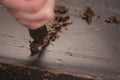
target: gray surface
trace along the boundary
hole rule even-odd
[[[14,17],[9,14],[6,10],[6,9],[1,7],[0,10],[0,45],[0,60],[3,61],[15,63],[20,63],[29,65],[42,66],[55,69],[62,69],[71,72],[83,74],[87,74],[93,76],[99,76],[105,78],[107,78],[113,80],[120,80],[120,25],[118,24],[108,24],[104,22],[105,18],[109,16],[114,15],[118,16],[120,19],[120,0],[63,0],[58,0],[59,5],[60,4],[68,4],[66,5],[70,10],[69,14],[71,15],[73,20],[73,24],[69,26],[68,27],[68,31],[67,31],[63,29],[63,33],[62,33],[60,38],[53,43],[55,45],[51,45],[46,49],[45,53],[39,56],[30,57],[29,44],[29,40],[32,40],[29,35],[28,30],[15,21]],[[101,17],[100,19],[94,18],[92,23],[93,24],[89,25],[79,17],[80,12],[82,12],[86,6],[91,6],[91,7],[97,15]]]

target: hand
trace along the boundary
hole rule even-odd
[[[31,29],[36,29],[46,24],[52,20],[54,19],[54,6],[55,0],[2,0],[2,2],[1,2],[9,11],[9,12],[15,16],[17,21],[27,27]]]

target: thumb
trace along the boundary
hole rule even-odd
[[[29,11],[27,12],[31,12],[34,11],[32,12],[37,11],[38,11],[44,3],[46,0],[3,0],[2,3],[3,5],[9,8],[20,11],[26,12]],[[33,11],[31,11],[31,10],[32,10]]]

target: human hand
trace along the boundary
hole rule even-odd
[[[1,0],[2,5],[4,5],[9,11],[9,12],[15,16],[17,21],[22,24],[28,28],[32,29],[36,29],[46,24],[52,20],[54,19],[54,6],[55,0]]]

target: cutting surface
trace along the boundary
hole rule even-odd
[[[120,1],[118,0],[75,0],[77,1],[71,0],[58,0],[57,3],[59,4],[63,4],[70,9],[68,14],[71,15],[73,22],[74,23],[68,26],[68,30],[63,29],[61,35],[60,33],[60,38],[47,47],[47,48],[43,54],[40,54],[30,58],[29,41],[33,39],[30,38],[28,29],[27,29],[15,21],[14,17],[10,14],[9,14],[5,8],[1,7],[0,10],[0,61],[4,61],[13,63],[30,65],[37,66],[44,66],[50,68],[64,70],[71,72],[90,75],[93,76],[99,76],[104,78],[113,79],[119,80],[120,78],[120,24],[109,24],[104,22],[105,19],[109,16],[115,15],[119,17],[120,19],[120,4],[119,6]],[[96,16],[100,16],[100,19],[94,17],[92,22],[89,26],[84,20],[82,20],[79,15],[85,8],[86,6],[90,6],[93,10],[95,12]]]

